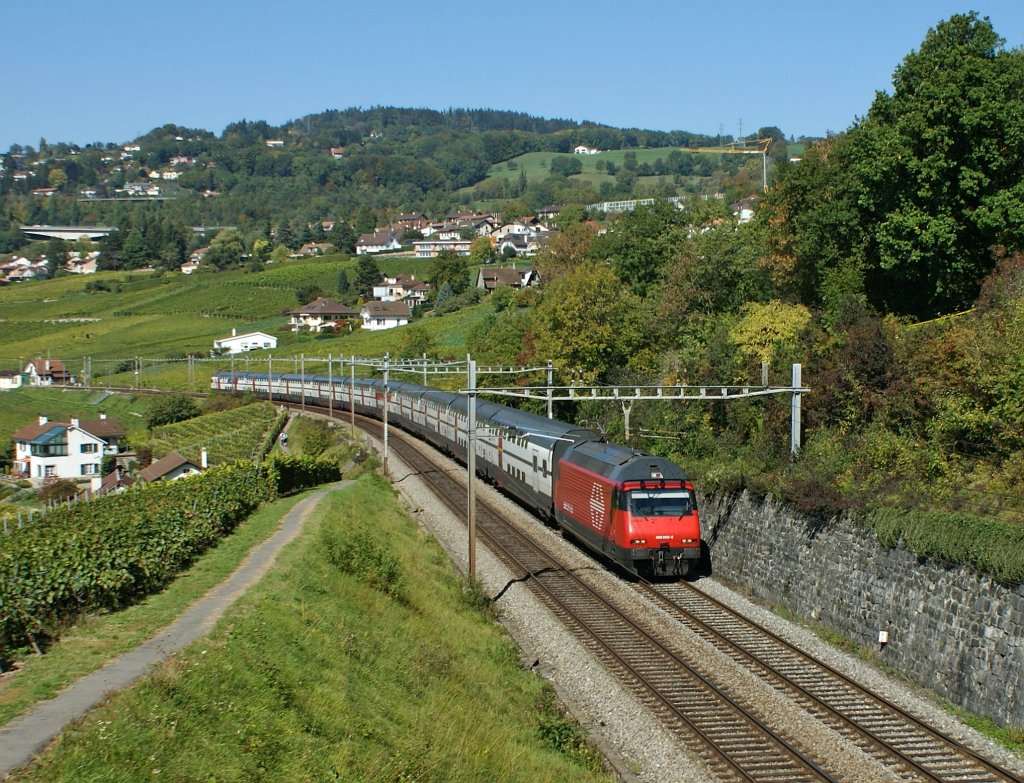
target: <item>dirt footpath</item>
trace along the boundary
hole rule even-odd
[[[81,717],[115,691],[122,689],[148,673],[159,664],[209,631],[230,606],[272,566],[279,551],[299,533],[307,517],[327,491],[343,488],[352,482],[344,481],[304,498],[283,519],[279,531],[252,550],[236,571],[227,579],[186,610],[175,622],[135,649],[111,661],[101,669],[84,677],[50,700],[44,702],[0,728],[0,777],[6,778],[11,771],[25,765],[60,733],[66,725]]]

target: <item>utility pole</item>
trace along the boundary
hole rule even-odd
[[[354,391],[355,385],[355,366],[354,355],[350,355],[350,417],[351,437],[354,442],[356,436],[355,429]]]
[[[476,468],[476,412],[477,408],[476,389],[476,363],[467,353],[468,420],[467,425],[467,470],[468,474],[467,487],[468,552],[468,571],[470,580],[475,579],[476,573],[476,494],[475,490]]]
[[[795,362],[792,366],[792,387],[793,391],[791,399],[791,457],[795,459],[798,455],[801,447],[801,394],[799,390],[801,387],[802,365]]]
[[[389,475],[388,463],[389,451],[388,402],[388,390],[390,359],[390,353],[386,353],[384,358],[383,377],[384,384],[383,387],[383,421],[384,425],[383,436],[383,471],[385,476]]]
[[[547,419],[553,419],[553,367],[552,360],[548,360],[546,368],[546,381],[548,393],[547,396]]]

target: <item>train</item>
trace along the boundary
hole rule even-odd
[[[682,469],[671,461],[604,440],[590,429],[477,399],[475,448],[477,473],[602,558],[644,578],[679,578],[696,574],[705,565],[706,549],[703,545],[694,486]],[[212,375],[211,390],[232,394],[250,393],[259,399],[327,407],[332,400],[335,408],[382,420],[385,402],[385,381],[372,378],[340,379],[314,375],[223,372]],[[469,445],[469,398],[462,394],[394,380],[386,384],[388,425],[397,425],[466,465]]]

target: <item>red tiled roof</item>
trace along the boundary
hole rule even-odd
[[[172,451],[160,459],[139,472],[138,477],[140,481],[151,482],[157,480],[183,465],[191,465],[198,468],[193,462],[177,452]]]

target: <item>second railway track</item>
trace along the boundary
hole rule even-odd
[[[483,500],[478,500],[477,524],[480,536],[507,567],[529,584],[541,601],[612,671],[723,780],[763,781],[849,780],[841,766],[830,754],[758,715],[758,707],[747,704],[700,661],[689,660],[655,627],[573,574],[574,568],[558,561],[530,536],[507,522]],[[797,708],[848,740],[885,769],[885,779],[904,781],[948,781],[952,783],[1022,783],[1020,779],[867,690],[686,583],[635,587],[660,608],[665,623],[683,626],[792,701]],[[435,490],[456,517],[465,519],[465,487],[445,470],[437,468],[419,449],[391,440],[395,452]],[[379,433],[381,423],[365,419],[360,426]]]

